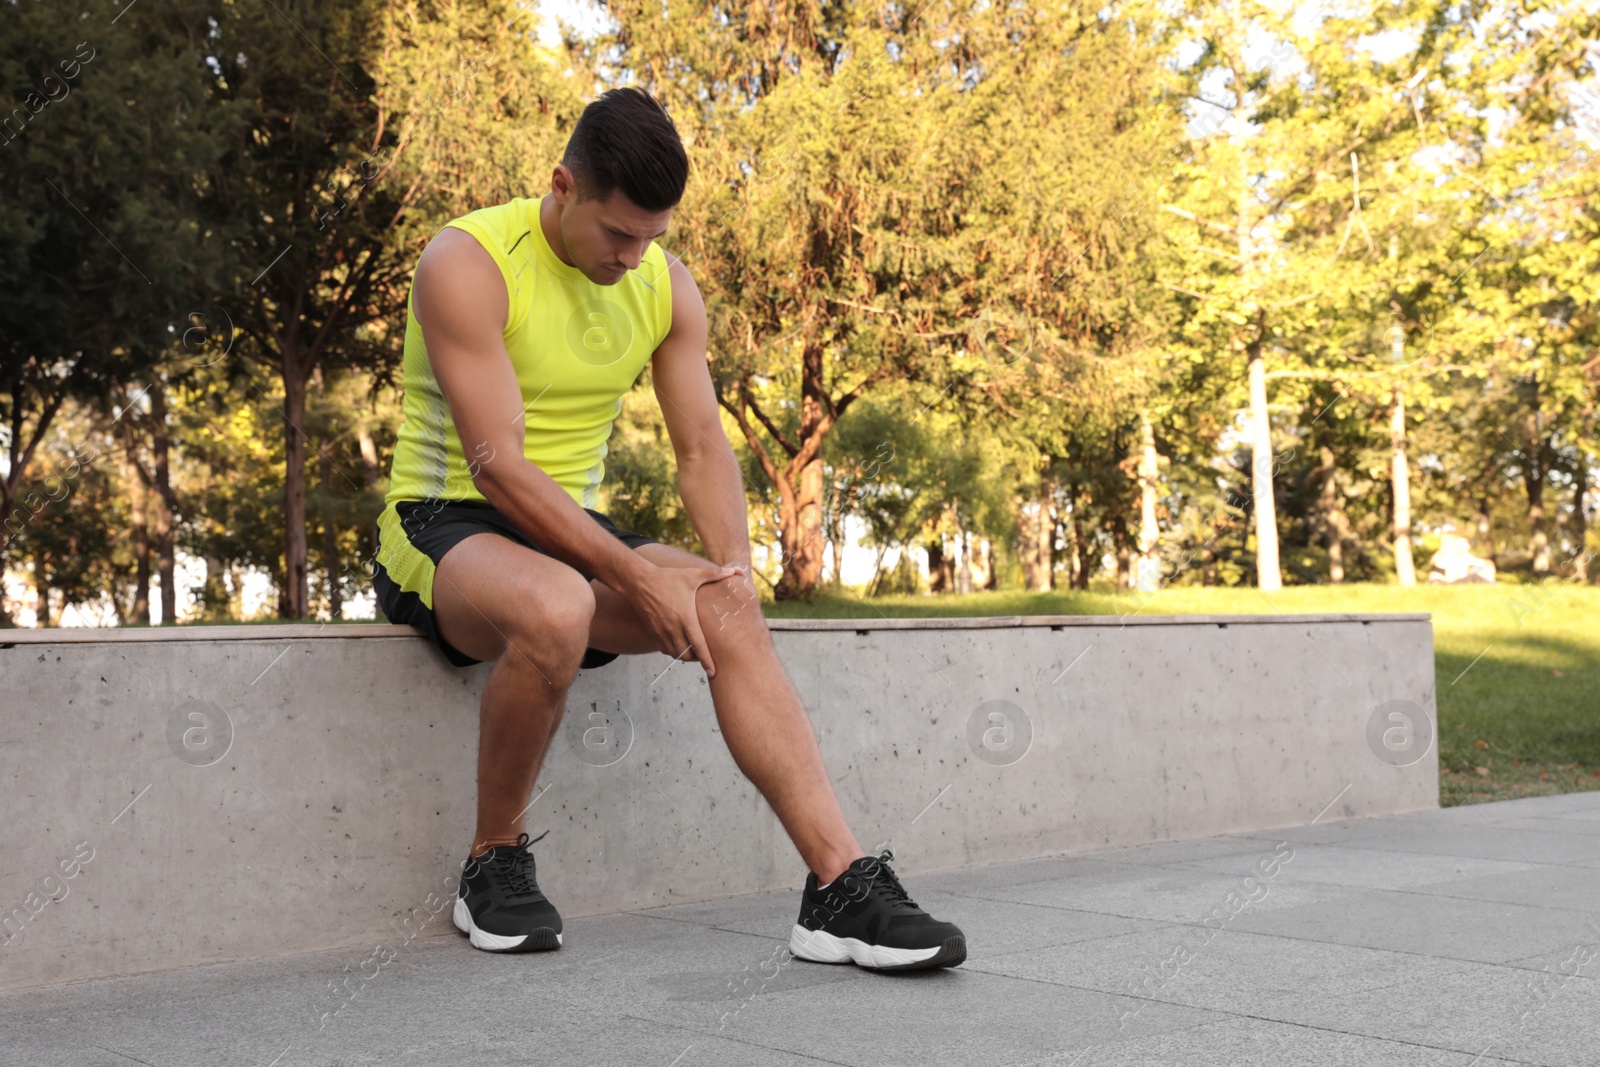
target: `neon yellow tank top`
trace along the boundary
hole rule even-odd
[[[503,339],[518,379],[525,416],[525,455],[564,488],[581,507],[595,508],[609,438],[625,394],[671,326],[671,288],[665,252],[652,242],[638,267],[612,286],[600,286],[560,260],[548,244],[539,222],[540,198],[520,199],[474,211],[447,223],[474,236],[499,265],[510,301]],[[488,456],[467,457],[427,358],[423,334],[408,301],[403,368],[403,415],[385,504],[422,499],[484,500],[471,478]]]

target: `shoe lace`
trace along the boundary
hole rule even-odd
[[[508,897],[515,898],[537,897],[541,895],[534,878],[533,857],[529,846],[541,840],[548,834],[548,830],[537,838],[530,839],[526,832],[521,833],[514,846],[502,846],[495,849],[493,859],[488,866],[502,881]]]
[[[911,899],[896,875],[888,864],[894,858],[891,850],[885,849],[877,858],[878,871],[872,882],[872,891],[892,907],[902,907],[920,911],[920,907]]]

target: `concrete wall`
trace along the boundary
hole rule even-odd
[[[447,911],[423,921],[468,845],[473,822],[476,698],[487,669],[454,670],[409,630],[386,626],[262,626],[153,631],[0,631],[0,913],[11,925],[0,948],[0,989],[397,938],[407,915],[424,934],[450,931]],[[779,649],[807,703],[845,811],[865,845],[890,845],[909,874],[1028,857],[1437,806],[1434,671],[1429,617],[1420,616],[1048,618],[872,621],[772,621]],[[763,801],[738,773],[720,740],[701,669],[651,654],[582,673],[528,819],[532,832],[551,831],[538,850],[541,885],[568,916],[798,886],[805,871]]]

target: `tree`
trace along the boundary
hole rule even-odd
[[[1476,187],[1481,251],[1463,274],[1463,333],[1483,353],[1498,401],[1493,432],[1509,445],[1509,466],[1520,478],[1525,499],[1528,567],[1538,577],[1553,572],[1552,549],[1567,532],[1566,569],[1580,578],[1585,539],[1582,495],[1589,478],[1594,432],[1600,364],[1593,356],[1600,334],[1596,305],[1595,193],[1600,192],[1592,163],[1600,142],[1600,115],[1593,86],[1600,61],[1592,44],[1600,29],[1600,13],[1585,5],[1558,5],[1548,12],[1532,5],[1510,4],[1504,18],[1487,21],[1477,58],[1485,73],[1475,103],[1506,117],[1495,137],[1482,142]],[[1564,532],[1547,491],[1564,480],[1571,485],[1573,522]]]
[[[131,15],[115,26],[75,9],[24,0],[12,6],[0,51],[0,76],[27,94],[4,125],[5,195],[0,198],[0,281],[8,295],[0,316],[0,439],[7,464],[0,486],[0,572],[7,541],[45,510],[63,463],[81,470],[81,454],[51,461],[44,483],[35,484],[36,467],[53,422],[74,398],[100,403],[107,428],[114,422],[118,389],[137,396],[157,379],[173,339],[167,326],[218,261],[205,243],[206,220],[195,211],[195,193],[215,171],[233,119],[229,111],[205,105],[202,13],[193,3],[177,2],[151,16]]]
[[[1103,188],[1114,171],[1097,146],[1117,140],[1143,102],[1126,24],[1091,6],[968,9],[936,3],[886,17],[870,4],[842,4],[787,20],[741,6],[713,5],[692,16],[665,18],[659,6],[632,2],[609,7],[619,26],[596,49],[626,74],[664,97],[693,142],[702,178],[679,213],[683,257],[698,274],[710,315],[712,367],[722,402],[777,494],[784,563],[778,596],[805,596],[820,579],[824,539],[824,442],[857,400],[895,378],[927,389],[929,401],[967,389],[988,351],[1024,343],[1036,317],[1071,342],[1113,329],[1111,278],[1049,289],[1090,231],[1113,230],[1110,202],[1094,203],[1079,187]],[[1013,136],[1043,121],[1060,136],[1042,140]]]

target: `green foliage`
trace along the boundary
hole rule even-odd
[[[109,10],[23,0],[8,7],[0,48],[0,90],[5,97],[0,196],[0,365],[0,525],[27,519],[23,493],[49,469],[45,451],[55,419],[83,416],[101,433],[110,433],[112,397],[131,383],[149,383],[174,336],[169,330],[200,280],[218,269],[220,260],[206,239],[211,222],[196,207],[196,189],[224,171],[225,144],[237,124],[229,108],[209,106],[202,47],[192,30],[203,18],[193,3],[168,4],[154,21],[131,16],[113,27]],[[0,571],[6,564],[10,525],[0,533]],[[99,543],[83,532],[85,551]]]

